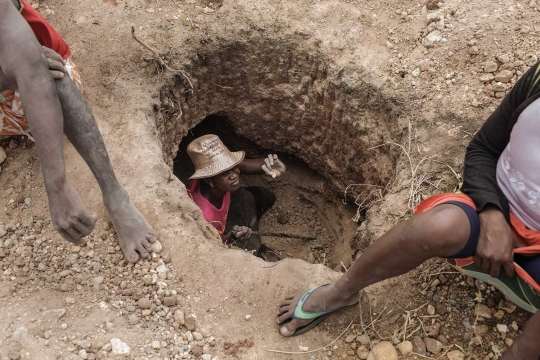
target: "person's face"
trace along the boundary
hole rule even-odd
[[[239,189],[240,185],[239,178],[240,171],[238,167],[223,172],[211,178],[210,181],[212,183],[213,187],[219,190],[226,192],[233,192]]]

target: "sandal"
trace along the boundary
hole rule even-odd
[[[303,306],[311,294],[316,290],[330,284],[325,284],[309,290],[302,295],[298,302],[296,306],[293,314],[291,318],[278,325],[278,328],[286,324],[295,319],[308,320],[313,320],[312,322],[304,326],[297,328],[295,332],[292,336],[297,336],[305,333],[309,331],[318,325],[326,319],[330,314],[349,309],[357,306],[359,303],[358,301],[354,304],[338,308],[323,312],[307,312],[303,311]],[[364,297],[365,293],[362,289],[361,299],[360,300]]]

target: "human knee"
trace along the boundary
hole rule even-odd
[[[411,241],[415,241],[426,246],[435,245],[439,248],[460,246],[465,244],[469,236],[470,230],[470,223],[466,214],[463,210],[454,205],[440,205],[424,213],[413,216],[409,223],[407,234]]]

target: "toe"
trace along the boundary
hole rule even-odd
[[[281,335],[286,337],[291,336],[295,333],[296,329],[296,326],[294,325],[295,321],[294,320],[289,323],[286,324],[281,327],[280,326],[280,331]]]
[[[280,315],[277,319],[278,324],[282,324],[285,321],[291,318],[292,316],[292,311],[287,311],[287,312],[280,314]]]
[[[282,307],[290,305],[292,303],[292,299],[285,299],[287,300],[283,300],[280,305],[280,307]]]
[[[153,234],[149,234],[146,236],[146,240],[152,244],[156,242],[157,239],[155,235]]]
[[[148,258],[149,254],[149,252],[148,252],[143,244],[139,244],[137,247],[137,249],[140,254],[142,258]]]
[[[152,244],[151,242],[146,239],[145,238],[142,242],[142,246],[147,252],[151,252]]]
[[[289,306],[281,306],[278,310],[278,316],[280,316],[285,313],[286,313],[291,310],[291,307]]]
[[[127,261],[130,263],[136,263],[139,259],[140,258],[138,253],[133,249],[131,248],[127,248],[129,249],[122,249],[123,252]]]

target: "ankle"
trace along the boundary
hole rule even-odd
[[[124,203],[129,201],[129,194],[124,188],[120,187],[117,189],[103,194],[103,201],[106,207],[109,209],[120,206]]]

